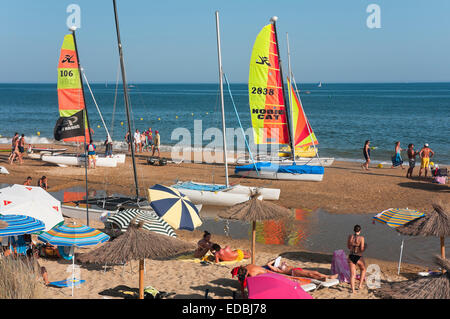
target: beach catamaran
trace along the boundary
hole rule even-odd
[[[323,165],[318,157],[315,146],[318,142],[304,112],[299,98],[288,78],[288,90],[289,98],[285,99],[285,91],[276,28],[277,17],[273,17],[270,24],[266,25],[258,35],[255,41],[251,58],[248,88],[249,92],[249,99],[255,144],[287,144],[293,160],[288,161],[272,160],[258,162],[254,164],[239,166],[235,167],[235,173],[241,176],[268,179],[296,180],[319,181],[323,179],[324,170]],[[297,148],[312,147],[317,160],[301,159],[297,160],[296,155]],[[291,108],[288,113],[288,100]]]
[[[248,200],[252,194],[258,192],[266,200],[279,200],[280,189],[251,187],[239,185],[230,185],[228,177],[228,165],[225,129],[224,97],[223,90],[223,82],[224,76],[222,67],[220,39],[219,16],[218,10],[215,14],[216,20],[217,48],[218,52],[219,80],[222,116],[223,155],[226,183],[225,185],[217,184],[199,183],[190,181],[186,182],[179,182],[171,187],[177,188],[181,192],[189,197],[194,204],[198,204],[220,206],[231,206]]]
[[[287,40],[289,63],[289,75],[287,80],[289,96],[289,100],[290,110],[284,114],[275,114],[281,110],[276,111],[272,109],[275,100],[276,92],[269,88],[266,95],[262,89],[267,81],[268,74],[277,74],[281,78],[279,85],[283,85],[283,80],[281,77],[281,70],[271,70],[268,65],[266,70],[262,70],[263,65],[256,60],[263,51],[267,49],[267,30],[264,34],[263,30],[256,39],[252,55],[252,61],[250,65],[249,88],[249,99],[253,126],[256,138],[255,139],[255,144],[288,144],[288,146],[282,147],[276,156],[270,156],[262,154],[257,156],[257,160],[262,161],[274,162],[280,164],[293,164],[291,143],[295,145],[295,164],[300,165],[313,165],[330,166],[333,162],[335,158],[319,158],[317,149],[318,141],[304,111],[290,66],[290,60],[289,43]],[[278,137],[274,136],[266,140],[261,137],[260,130],[277,130],[282,129]],[[238,158],[236,164],[247,164],[251,163],[249,159],[245,158]],[[284,106],[285,99],[283,94],[276,103]],[[278,52],[277,48],[278,44],[273,47],[274,52]],[[271,63],[277,63],[281,64],[277,58]],[[290,79],[294,80],[291,88]],[[262,94],[258,93],[258,88],[261,89]],[[291,121],[291,127],[288,126]],[[264,108],[260,107],[264,104]],[[263,115],[266,111],[267,115]],[[289,118],[286,117],[290,114]]]
[[[85,104],[85,99],[83,85],[83,76],[86,78],[80,65],[75,42],[75,30],[73,29],[71,34],[66,34],[61,48],[58,66],[58,78],[57,85],[59,112],[60,116],[55,126],[54,133],[54,138],[58,141],[62,139],[65,142],[88,143],[92,140],[91,130],[87,110]],[[85,154],[52,153],[45,152],[39,156],[43,161],[55,164],[64,167],[69,165],[78,166],[83,166],[86,162]],[[107,157],[96,155],[96,166],[103,167],[116,167],[118,162],[122,164],[125,160],[125,154],[118,154],[112,157]],[[81,119],[84,113],[84,131],[81,131]],[[109,140],[110,136],[102,117],[101,117]],[[94,97],[94,101],[101,116],[100,112]],[[89,85],[88,86],[92,95],[92,92]]]

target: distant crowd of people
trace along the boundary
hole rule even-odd
[[[131,151],[132,143],[134,139],[135,152],[144,152],[142,151],[152,152],[152,156],[154,156],[156,151],[158,158],[160,155],[160,138],[159,131],[156,129],[154,135],[151,128],[147,129],[141,133],[137,128],[132,138],[127,130],[125,137],[125,140],[128,145],[128,151]]]
[[[422,177],[422,171],[424,171],[424,176],[427,177],[430,166],[430,159],[435,155],[434,151],[430,148],[428,143],[424,144],[420,151],[415,151],[414,146],[415,147],[412,143],[408,145],[407,153],[409,165],[406,176],[407,178],[411,178],[416,164],[416,157],[419,156],[421,161],[418,177]],[[402,149],[399,140],[395,144],[394,154],[392,158],[392,164],[391,169],[399,166],[404,170],[403,163],[401,152],[406,150]],[[366,140],[363,149],[363,154],[366,161],[361,165],[364,170],[369,170],[369,165],[371,160],[371,156],[370,152],[372,148],[370,146],[370,140]]]

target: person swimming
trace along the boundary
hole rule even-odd
[[[365,238],[360,235],[361,231],[361,225],[354,225],[354,233],[348,237],[347,246],[350,251],[348,258],[348,262],[350,269],[350,279],[351,287],[353,294],[355,291],[356,269],[357,265],[360,269],[361,274],[360,277],[360,282],[359,289],[361,289],[365,279],[366,269],[364,260],[362,256],[362,252],[364,252],[367,246],[365,242]]]
[[[226,248],[222,248],[217,244],[213,244],[211,248],[215,258],[215,262],[217,263],[221,261],[239,261],[243,259],[247,259],[250,258],[250,253],[239,249],[233,250],[228,246],[224,247]]]
[[[208,231],[204,231],[203,238],[200,240],[199,240],[197,244],[198,246],[197,250],[194,253],[194,257],[196,258],[200,258],[204,257],[207,252],[212,250],[212,246],[215,244],[210,241],[211,239],[211,235]]]

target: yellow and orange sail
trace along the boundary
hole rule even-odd
[[[255,144],[289,144],[289,132],[287,123],[286,106],[282,86],[282,80],[279,63],[279,55],[274,26],[273,24],[269,24],[262,29],[255,40],[251,57],[248,86],[249,92],[249,100],[252,123],[254,131],[254,140]]]
[[[60,118],[69,119],[66,122],[74,127],[79,124],[82,129],[84,126],[84,133],[86,137],[86,141],[89,142],[90,140],[89,128],[86,114],[85,113],[85,105],[82,87],[81,75],[79,71],[79,61],[76,51],[75,42],[73,34],[67,34],[64,38],[63,44],[61,48],[58,66],[58,77],[57,86],[59,110]],[[84,142],[83,130],[82,132],[76,136],[62,139],[65,141],[72,142]],[[84,118],[84,125],[80,125],[82,120]],[[79,132],[81,130],[73,130]]]
[[[287,80],[288,90],[290,95],[289,99],[291,104],[293,127],[293,138],[294,144],[296,149],[313,145],[317,145],[318,141],[308,121],[303,109],[301,102],[296,93],[288,76]]]

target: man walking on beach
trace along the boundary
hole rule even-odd
[[[408,176],[412,178],[413,168],[414,170],[415,165],[416,157],[419,153],[414,150],[414,144],[409,144],[408,147],[407,153],[409,161],[409,167],[406,176],[407,179],[408,177]]]
[[[431,157],[434,156],[434,152],[430,149],[428,143],[425,143],[424,146],[419,153],[419,155],[421,159],[421,166],[419,172],[419,177],[421,177],[422,171],[422,169],[425,169],[425,177],[427,177],[430,160]]]
[[[132,142],[131,137],[128,131],[127,132],[125,136],[125,141],[127,142],[128,146],[128,152],[131,152],[131,143],[132,145],[131,140]]]
[[[17,155],[15,151],[16,151],[16,147],[18,138],[19,138],[19,133],[18,135],[17,131],[12,139],[11,146],[11,153],[8,160],[10,161],[10,164],[12,164],[16,156]]]
[[[157,130],[155,131],[154,144],[152,154],[153,157],[156,150],[157,150],[158,154],[158,157],[160,157],[160,138],[159,131]]]

